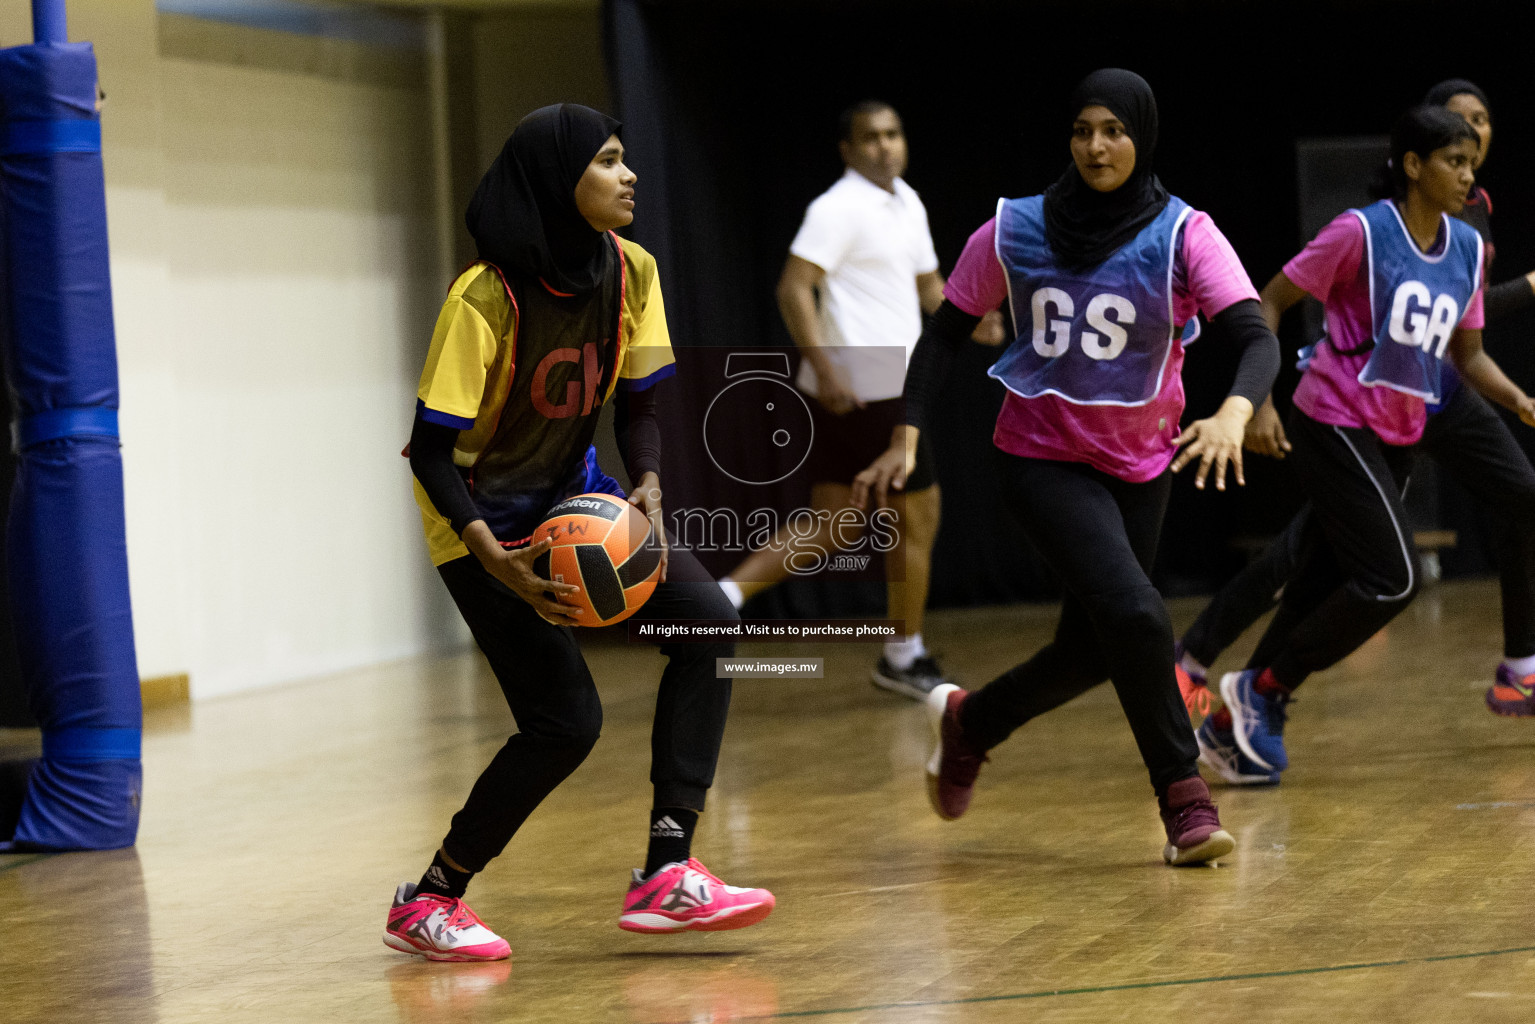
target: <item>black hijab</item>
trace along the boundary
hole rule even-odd
[[[1465,79],[1456,78],[1442,81],[1431,88],[1424,97],[1423,104],[1431,106],[1444,107],[1453,96],[1461,94],[1469,94],[1477,98],[1490,113],[1490,104],[1484,92],[1474,83]]]
[[[496,265],[507,276],[540,277],[557,291],[572,293],[591,292],[599,282],[605,265],[605,236],[590,225],[577,208],[573,191],[589,164],[609,137],[620,132],[621,122],[578,104],[558,104],[537,109],[521,121],[481,180],[468,207],[464,221],[476,244],[479,258]]]
[[[1116,190],[1104,194],[1091,188],[1082,178],[1074,162],[1043,194],[1047,243],[1064,267],[1087,268],[1101,263],[1152,222],[1168,204],[1169,195],[1151,169],[1158,136],[1158,114],[1153,92],[1143,78],[1128,70],[1111,68],[1095,71],[1082,80],[1070,96],[1069,116],[1074,120],[1086,106],[1104,105],[1122,122],[1135,146],[1136,164],[1129,178]]]

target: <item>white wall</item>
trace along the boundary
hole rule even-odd
[[[131,587],[141,676],[189,673],[195,699],[293,680],[466,642],[466,634],[428,561],[400,449],[408,438],[416,377],[445,288],[432,219],[432,153],[424,54],[157,14],[153,0],[69,0],[70,38],[95,43],[107,101],[102,120],[117,338]],[[487,164],[519,117],[542,103],[570,100],[606,107],[598,13],[589,9],[485,15],[474,24],[467,102],[475,109],[473,151]],[[31,42],[29,4],[0,2],[0,46]]]
[[[166,34],[151,0],[71,0],[70,37],[95,42],[108,101],[102,118],[120,375],[130,574],[141,675],[188,672],[197,698],[409,655],[461,635],[449,628],[442,589],[427,560],[400,450],[408,436],[416,374],[443,290],[430,226],[430,141],[424,77],[400,73],[411,60],[375,61],[357,46],[225,26]],[[4,44],[31,41],[23,3],[8,3],[0,27]]]

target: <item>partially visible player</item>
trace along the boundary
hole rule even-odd
[[[1273,329],[1284,311],[1310,293],[1324,303],[1328,330],[1307,361],[1286,432],[1298,481],[1310,499],[1318,540],[1304,546],[1302,565],[1285,589],[1281,605],[1245,671],[1224,676],[1220,690],[1232,720],[1229,734],[1215,715],[1200,730],[1207,749],[1231,742],[1247,760],[1244,781],[1273,781],[1289,766],[1283,738],[1289,696],[1309,675],[1340,661],[1407,607],[1419,588],[1418,556],[1402,503],[1413,446],[1424,433],[1428,404],[1445,396],[1441,364],[1448,356],[1469,386],[1535,425],[1535,403],[1505,376],[1482,348],[1484,243],[1474,228],[1450,215],[1461,213],[1472,188],[1480,138],[1464,118],[1439,106],[1420,106],[1403,115],[1392,132],[1391,172],[1395,197],[1338,216],[1263,289],[1263,313]],[[1535,530],[1535,476],[1509,432],[1493,417],[1483,430],[1460,426],[1453,454],[1459,475],[1520,531]]]
[[[1192,711],[1202,712],[1208,705],[1207,670],[1237,637],[1277,603],[1279,593],[1298,572],[1306,546],[1316,542],[1318,532],[1307,505],[1258,558],[1224,586],[1180,640],[1178,650],[1180,683]],[[1505,656],[1485,697],[1489,708],[1503,715],[1535,715],[1535,559],[1535,538],[1498,522],[1499,560]],[[1473,389],[1462,388],[1451,364],[1446,364],[1443,402],[1428,407],[1429,416],[1419,446],[1475,494],[1500,484],[1480,474],[1464,475],[1465,463],[1455,455],[1460,447],[1508,432],[1501,419]],[[1477,132],[1479,143],[1473,170],[1482,168],[1492,141],[1493,127],[1487,98],[1479,87],[1465,79],[1450,79],[1431,88],[1423,102],[1461,114]],[[1229,739],[1229,713],[1217,712],[1214,722],[1198,731],[1203,762],[1232,784],[1268,783],[1275,775],[1254,766]],[[1489,324],[1535,304],[1534,271],[1499,284],[1487,286],[1484,295],[1485,316]],[[1263,403],[1247,429],[1247,448],[1282,460],[1290,446],[1272,400]],[[1485,242],[1484,278],[1490,281],[1494,252],[1490,223],[1492,200],[1485,188],[1476,185],[1458,216],[1477,229]],[[1517,446],[1498,440],[1496,450],[1524,458]]]
[[[576,493],[617,487],[597,471],[590,444],[604,403],[616,401],[620,444],[635,492],[630,500],[661,526],[656,388],[674,364],[654,258],[611,231],[633,221],[636,176],[624,164],[619,122],[581,105],[543,107],[524,118],[480,183],[465,218],[480,258],[456,280],[440,313],[421,380],[409,453],[431,557],[502,688],[519,728],[484,769],[419,883],[402,883],[389,912],[384,941],[393,948],[436,960],[504,959],[511,951],[462,901],[468,884],[502,850],[539,803],[583,761],[600,735],[601,701],[572,630],[581,610],[557,599],[577,588],[537,577],[532,566],[550,540],[528,541],[550,506]],[[715,659],[733,654],[733,644],[662,644],[668,663],[660,682],[652,742],[650,838],[645,867],[634,871],[619,926],[634,931],[713,930],[751,925],[773,909],[768,891],[727,886],[691,857],[690,844],[714,772],[730,700],[731,680],[716,678]],[[735,610],[689,552],[663,554],[660,583],[638,618],[733,619]]]
[[[1175,680],[1172,631],[1165,604],[1149,579],[1174,472],[1198,459],[1196,487],[1213,471],[1216,488],[1224,489],[1228,466],[1240,484],[1242,428],[1278,373],[1278,343],[1259,315],[1256,290],[1213,220],[1167,192],[1151,169],[1159,126],[1151,87],[1132,71],[1105,68],[1076,86],[1060,126],[1069,129],[1071,163],[1044,195],[998,202],[997,215],[972,235],[945,289],[945,301],[924,330],[907,373],[907,424],[901,440],[857,478],[856,500],[876,499],[909,470],[955,347],[981,318],[1010,297],[1019,335],[990,372],[1008,388],[995,430],[996,471],[1027,538],[1058,575],[1066,592],[1054,641],[973,694],[951,685],[936,687],[928,702],[939,743],[928,766],[929,797],[941,818],[965,814],[982,761],[1020,725],[1111,679],[1150,776],[1167,836],[1163,857],[1171,864],[1208,862],[1234,849],[1197,769],[1193,731]],[[1184,406],[1181,328],[1202,311],[1242,350],[1236,380],[1218,412],[1179,429]]]
[[[923,312],[931,313],[942,300],[943,283],[924,205],[904,179],[909,148],[900,116],[889,104],[871,99],[842,112],[838,147],[846,168],[838,182],[811,203],[792,246],[776,292],[781,315],[803,357],[797,385],[811,397],[815,439],[808,462],[812,509],[821,515],[817,532],[797,543],[830,551],[855,542],[861,531],[835,526],[837,515],[850,507],[852,478],[886,447],[899,423],[906,354],[917,343]],[[889,616],[904,620],[907,635],[888,642],[871,673],[874,684],[919,700],[946,679],[922,637],[933,545],[939,525],[941,499],[929,443],[923,443],[901,507],[897,546],[886,555]],[[772,542],[743,561],[720,583],[736,605],[790,576],[786,555],[791,537],[787,526]],[[976,328],[975,339],[992,345],[1002,342],[1001,315],[992,315]]]

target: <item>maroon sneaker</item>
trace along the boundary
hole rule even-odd
[[[1211,862],[1230,853],[1236,847],[1233,837],[1222,829],[1215,805],[1211,802],[1209,788],[1198,775],[1172,783],[1158,798],[1160,813],[1169,839],[1162,855],[1169,865],[1201,864]]]
[[[989,760],[985,752],[970,745],[964,740],[958,716],[960,706],[968,695],[967,691],[953,684],[941,684],[933,689],[925,699],[928,716],[937,744],[926,768],[927,786],[930,803],[937,814],[945,820],[956,820],[964,814],[970,803],[975,782],[982,763]]]

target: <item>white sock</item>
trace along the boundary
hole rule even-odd
[[[1203,678],[1208,675],[1208,667],[1202,664],[1189,653],[1185,651],[1180,661],[1180,666],[1191,675],[1196,677]]]
[[[1518,658],[1505,658],[1503,663],[1521,678],[1535,672],[1535,656]]]
[[[884,644],[884,656],[891,666],[900,672],[908,669],[916,659],[928,654],[920,632],[898,640],[888,641]]]
[[[727,597],[731,602],[735,609],[739,610],[744,603],[745,598],[738,584],[727,576],[719,580],[718,584]]]

